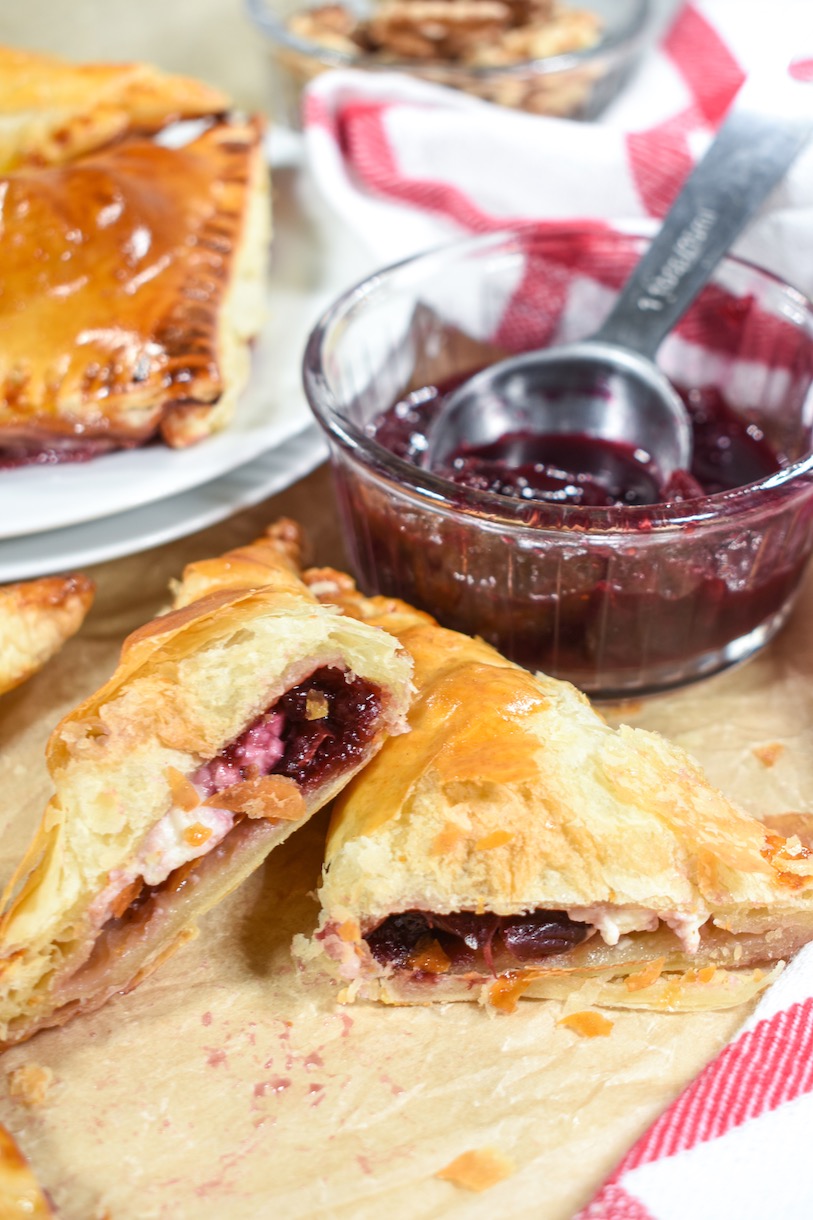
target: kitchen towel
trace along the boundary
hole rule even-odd
[[[667,209],[748,75],[750,87],[770,100],[787,80],[809,84],[813,108],[813,14],[809,0],[696,0],[682,6],[661,40],[646,53],[634,78],[598,122],[584,122],[537,116],[515,111],[397,73],[327,72],[313,80],[303,101],[306,165],[319,195],[382,262],[392,262],[463,234],[489,231],[520,223],[586,219],[608,223],[647,222],[654,226]],[[734,250],[813,296],[813,147],[806,148]]]
[[[809,1220],[813,1212],[813,1184],[808,1170],[809,1134],[813,1124],[813,944],[802,950],[765,996],[736,1038],[731,1041],[637,1142],[577,1220],[798,1220]]]

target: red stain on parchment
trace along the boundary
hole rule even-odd
[[[212,1014],[209,1010],[201,1016],[201,1021],[204,1026],[209,1026],[212,1022]]]
[[[324,1062],[320,1055],[316,1052],[311,1052],[303,1061],[303,1065],[307,1071],[317,1068],[324,1067]]]
[[[345,1013],[341,1013],[340,1018],[342,1025],[342,1031],[341,1036],[344,1037],[348,1036],[349,1032],[352,1028],[354,1023],[352,1017]]]
[[[362,1171],[366,1176],[373,1172],[368,1158],[357,1153],[356,1159]]]
[[[209,1054],[207,1058],[207,1065],[210,1067],[217,1067],[227,1062],[227,1056],[225,1051],[221,1048],[203,1048],[209,1050]]]
[[[393,1095],[398,1095],[404,1093],[405,1089],[394,1081],[385,1073],[379,1077],[381,1083],[388,1085]]]
[[[311,1104],[312,1108],[316,1107],[324,1100],[325,1094],[324,1090],[325,1086],[318,1083],[314,1083],[309,1086],[308,1091],[308,1095],[313,1097]]]
[[[247,1136],[236,1149],[221,1154],[219,1158],[220,1171],[218,1175],[195,1188],[195,1194],[199,1197],[206,1197],[215,1191],[223,1193],[235,1193],[236,1189],[234,1183],[227,1181],[228,1175],[240,1165],[244,1158],[252,1154],[260,1142],[260,1136]]]
[[[253,1092],[254,1098],[259,1098],[264,1097],[271,1093],[278,1093],[283,1092],[292,1085],[290,1078],[284,1077],[274,1077],[268,1080],[258,1082],[254,1085]]]

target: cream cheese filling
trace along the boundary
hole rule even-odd
[[[206,854],[222,841],[234,825],[235,816],[233,812],[203,803],[205,792],[197,788],[202,802],[190,811],[174,806],[153,826],[126,867],[109,871],[107,886],[94,899],[89,912],[93,925],[99,927],[106,922],[119,895],[140,876],[148,886],[159,886],[174,870]]]
[[[617,907],[607,904],[598,904],[594,906],[569,908],[566,913],[571,920],[590,924],[597,930],[607,945],[615,947],[621,936],[635,932],[655,931],[660,921],[665,923],[678,937],[687,953],[696,953],[700,943],[700,928],[707,922],[710,913],[704,909],[691,912],[668,911],[658,912],[646,907]]]

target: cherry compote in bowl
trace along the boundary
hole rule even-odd
[[[398,596],[432,613],[445,626],[481,636],[518,663],[569,680],[596,698],[612,699],[660,691],[704,677],[751,655],[780,629],[791,611],[813,543],[813,307],[799,292],[754,266],[729,256],[659,352],[658,362],[685,399],[693,426],[693,465],[662,487],[646,453],[565,434],[552,447],[525,431],[456,453],[441,473],[423,468],[426,436],[443,395],[477,370],[511,353],[585,337],[597,329],[646,243],[645,236],[592,227],[546,225],[463,240],[380,271],[342,296],[324,315],[310,337],[304,360],[305,387],[312,409],[327,435],[351,560],[363,590]]]

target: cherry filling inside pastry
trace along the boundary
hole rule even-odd
[[[410,911],[388,917],[364,938],[379,965],[438,973],[451,969],[487,969],[491,974],[510,961],[523,963],[567,951],[584,941],[592,931],[589,925],[572,920],[564,911],[538,910],[523,915],[503,916],[467,912],[439,915],[418,911]]]
[[[191,782],[208,797],[243,780],[271,774],[289,777],[304,791],[329,780],[360,757],[368,745],[381,710],[381,691],[371,683],[337,668],[323,667],[283,695],[273,707],[259,717],[233,742],[191,776]]]
[[[248,849],[251,842],[282,822],[297,820],[306,813],[303,797],[359,762],[373,738],[382,708],[383,694],[375,684],[339,668],[324,666],[285,693],[218,754],[187,777],[175,776],[173,806],[145,837],[127,867],[110,872],[107,885],[90,907],[91,920],[98,933],[93,952],[80,973],[92,973],[114,953],[122,952],[116,945],[137,925],[143,927],[169,905],[175,907],[184,888],[206,884],[224,858]],[[253,809],[251,802],[257,790],[266,794]],[[276,792],[268,777],[280,777]]]

